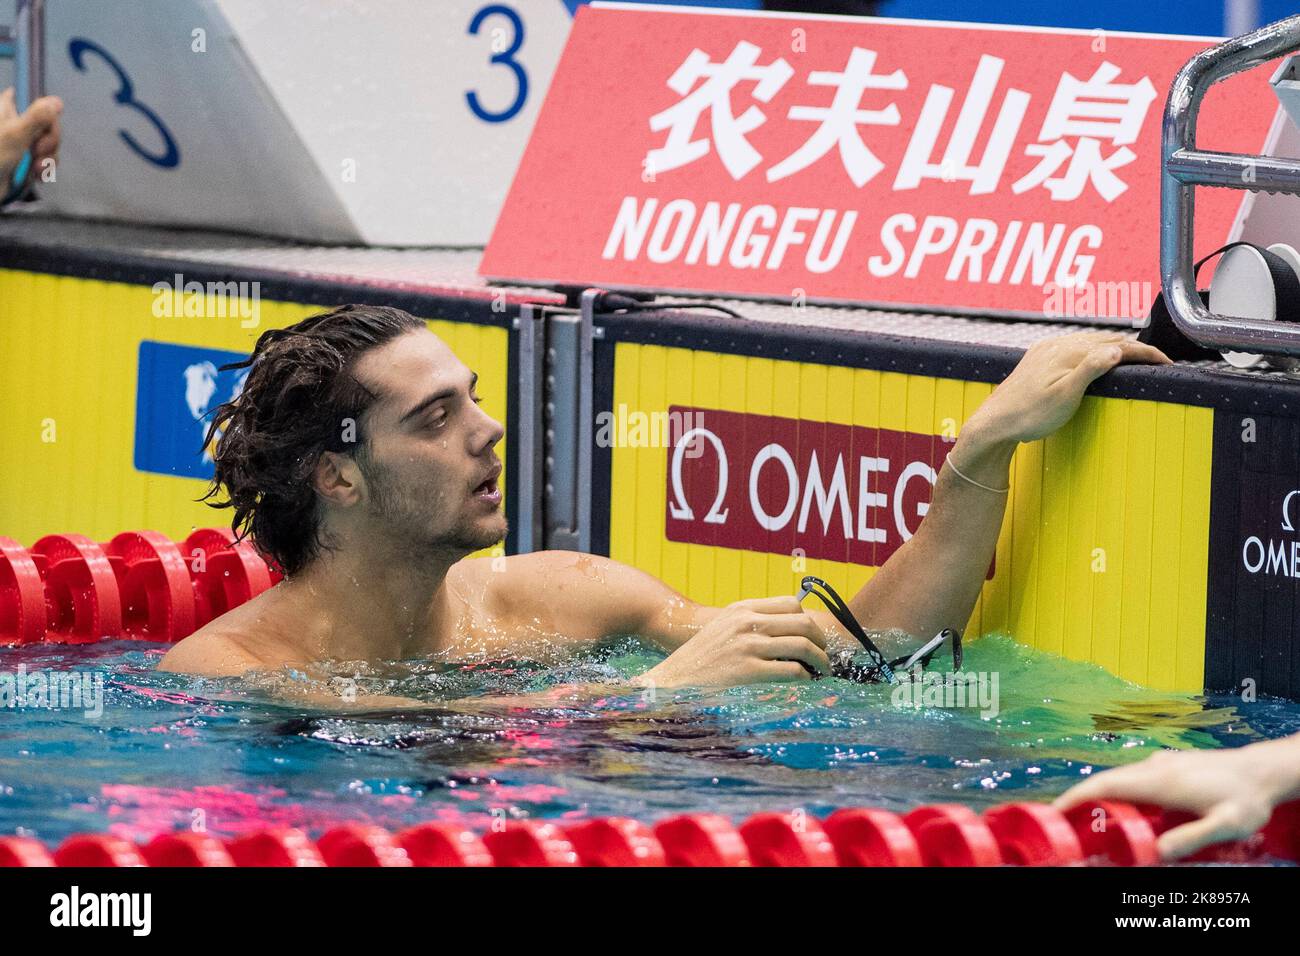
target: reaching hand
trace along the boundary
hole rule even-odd
[[[25,152],[31,151],[34,170],[40,171],[44,162],[55,157],[59,147],[61,133],[59,119],[64,105],[58,97],[46,96],[34,101],[22,115],[17,112],[13,88],[0,91],[0,200],[9,192],[13,173]]]
[[[1286,800],[1300,782],[1300,767],[1294,738],[1223,750],[1201,751],[1161,751],[1140,762],[1102,772],[1064,793],[1053,805],[1063,811],[1085,802],[1107,799],[1153,804],[1168,809],[1195,813],[1199,818],[1169,830],[1159,837],[1158,847],[1163,859],[1174,859],[1189,855],[1208,845],[1250,837],[1269,821],[1274,806]]]

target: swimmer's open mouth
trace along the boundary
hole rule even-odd
[[[499,462],[490,473],[488,477],[474,488],[472,492],[473,496],[491,501],[498,500],[500,495],[497,482],[502,469]]]

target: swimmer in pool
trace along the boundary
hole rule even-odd
[[[284,582],[222,616],[171,648],[160,664],[163,670],[217,676],[341,661],[559,659],[616,635],[638,635],[669,654],[632,683],[662,688],[804,681],[832,670],[827,650],[858,647],[830,614],[805,611],[793,596],[756,598],[721,608],[696,604],[650,575],[604,557],[551,550],[501,558],[467,557],[502,540],[507,530],[498,484],[503,426],[480,408],[475,373],[420,320],[393,308],[352,305],[260,336],[241,394],[213,414],[215,475],[209,501],[233,508],[233,527],[248,534],[285,572]],[[983,584],[1002,524],[1011,457],[1017,445],[1052,434],[1074,414],[1089,383],[1122,362],[1168,363],[1163,353],[1116,333],[1087,331],[1037,343],[966,423],[939,474],[927,515],[917,531],[848,603],[864,628],[929,638],[946,628],[964,629]]]
[[[17,110],[13,87],[0,91],[0,202],[5,199],[10,190],[13,175],[26,152],[31,151],[34,169],[38,176],[48,161],[56,158],[60,140],[60,117],[63,105],[59,97],[49,96],[38,98],[20,115]]]

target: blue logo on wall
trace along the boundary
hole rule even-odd
[[[210,449],[203,448],[211,411],[240,393],[249,369],[219,371],[220,366],[247,358],[246,354],[230,351],[177,345],[145,340],[139,347],[134,462],[135,468],[142,471],[209,480],[214,472]]]

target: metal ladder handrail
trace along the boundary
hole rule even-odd
[[[0,57],[12,58],[15,62],[15,101],[20,113],[44,93],[44,61],[45,45],[44,0],[17,0],[13,31],[0,33]],[[12,181],[7,174],[0,184],[0,205],[27,193],[34,176],[31,151],[29,151],[25,152],[12,174]]]
[[[1193,273],[1194,185],[1300,194],[1300,161],[1196,149],[1196,124],[1203,96],[1213,84],[1300,49],[1300,14],[1228,40],[1196,55],[1180,71],[1171,85],[1163,121],[1162,152],[1160,267],[1164,295],[1175,324],[1186,336],[1205,346],[1300,356],[1300,325],[1222,316],[1209,312],[1197,292]]]
[[[12,58],[15,62],[15,90],[17,105],[20,111],[44,93],[45,87],[44,67],[45,0],[17,0],[13,28],[7,31],[0,27],[0,58]]]
[[[14,12],[13,30],[0,33],[0,55],[14,60],[14,98],[20,114],[45,92],[45,0],[18,0]],[[24,153],[13,173],[13,182],[0,182],[0,205],[26,192],[32,180],[31,151]]]

